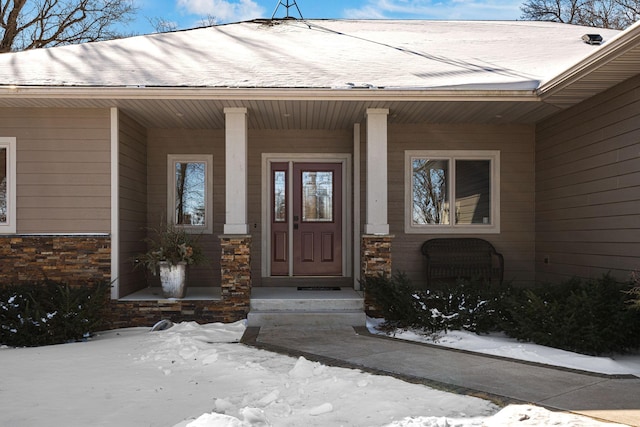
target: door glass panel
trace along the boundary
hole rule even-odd
[[[274,222],[286,222],[286,171],[274,171],[273,183],[274,193]]]
[[[205,225],[206,211],[205,213],[206,191],[206,162],[175,162],[176,185],[175,192],[176,198],[175,213],[176,225]]]
[[[456,205],[456,224],[491,224],[490,211],[490,160],[457,160],[455,165],[456,167],[455,199]]]
[[[7,210],[8,206],[7,197],[7,149],[3,147],[0,150],[0,223],[7,223]]]
[[[320,172],[322,171],[302,171],[302,222],[333,222],[333,184],[334,179],[332,171]]]
[[[449,164],[449,160],[436,160],[424,158],[414,158],[412,162],[413,175],[412,190],[413,207],[412,218],[413,224],[425,225],[428,224],[449,224],[449,202],[448,198]]]

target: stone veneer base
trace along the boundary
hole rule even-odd
[[[366,281],[366,277],[376,277],[382,275],[386,277],[391,277],[392,273],[392,261],[391,242],[394,237],[393,235],[363,235],[361,249],[361,277]],[[381,317],[381,312],[365,289],[365,312],[372,317]]]
[[[0,285],[12,285],[50,280],[69,284],[73,286],[90,286],[111,281],[111,239],[109,235],[44,235],[0,235]],[[139,326],[151,326],[161,319],[169,319],[176,322],[185,321],[195,321],[200,323],[219,322],[232,322],[246,318],[249,309],[251,289],[250,258],[251,236],[220,235],[222,250],[221,261],[222,279],[220,300],[160,300],[136,301],[108,300],[107,327],[113,328]]]

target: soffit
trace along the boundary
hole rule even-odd
[[[390,110],[389,124],[429,123],[532,124],[557,111],[559,108],[537,101],[512,101],[479,100],[459,101],[394,101],[382,100],[378,101],[312,100],[208,100],[196,99],[66,99],[37,98],[0,98],[0,108],[105,108],[116,107],[147,128],[224,129],[224,107],[244,107],[248,109],[248,125],[250,129],[351,129],[354,123],[363,122],[366,108],[386,108]]]

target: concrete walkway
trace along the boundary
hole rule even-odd
[[[614,376],[590,373],[464,351],[449,349],[426,344],[414,343],[370,334],[366,328],[353,328],[347,327],[326,329],[294,327],[249,327],[243,338],[243,342],[252,346],[295,356],[300,356],[330,365],[360,369],[369,372],[386,375],[448,391],[490,399],[499,404],[520,403],[529,403],[555,410],[568,411],[592,417],[600,420],[640,427],[640,378],[632,376]]]

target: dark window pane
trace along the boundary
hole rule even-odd
[[[456,160],[456,181],[455,186],[456,214],[456,224],[468,225],[471,224],[491,224],[490,211],[490,160]]]

